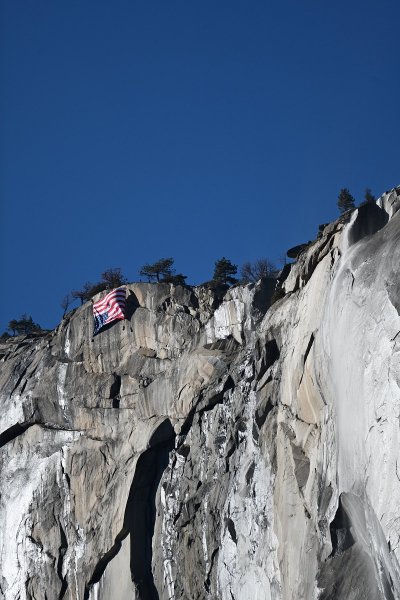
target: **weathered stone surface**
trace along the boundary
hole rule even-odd
[[[138,283],[127,285],[128,318],[105,329],[93,339],[90,302],[69,314],[55,331],[42,338],[17,337],[1,345],[0,480],[0,598],[7,600],[148,600],[233,600],[391,599],[400,597],[400,476],[398,462],[400,402],[400,219],[396,189],[378,200],[379,227],[356,211],[323,228],[317,241],[306,248],[280,279],[281,297],[271,307],[271,282],[232,288],[221,301],[209,289]]]

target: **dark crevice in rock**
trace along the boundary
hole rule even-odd
[[[269,414],[273,409],[274,407],[272,403],[270,398],[269,398],[259,406],[257,408],[255,414],[255,420],[259,431],[264,424]]]
[[[57,432],[80,432],[83,430],[76,429],[64,428],[55,424],[47,423],[43,423],[36,420],[20,424],[18,423],[12,426],[0,434],[0,448],[6,444],[12,442],[16,438],[24,433],[31,427],[35,425],[44,429]]]
[[[231,444],[226,454],[225,459],[225,472],[228,473],[229,471],[229,466],[230,468],[229,461],[230,457],[231,457],[237,448],[237,446],[234,440],[231,437]]]
[[[153,435],[151,441],[158,444],[150,448],[139,457],[129,496],[125,515],[124,526],[129,529],[131,536],[131,569],[132,579],[136,586],[140,600],[158,600],[159,596],[154,583],[152,568],[152,540],[156,515],[155,499],[159,483],[163,473],[168,465],[170,453],[174,446],[174,431],[170,422],[167,418],[159,427]]]
[[[396,340],[396,339],[399,335],[400,333],[400,329],[391,340],[392,342]]]
[[[125,317],[126,320],[130,321],[134,313],[139,306],[139,302],[136,296],[132,291],[126,298]]]
[[[159,596],[154,583],[152,568],[152,543],[156,514],[155,502],[157,489],[163,473],[168,465],[169,455],[174,446],[174,431],[170,422],[167,418],[155,431],[149,443],[150,447],[138,459],[126,506],[123,527],[117,536],[111,549],[101,557],[95,568],[92,576],[85,589],[84,600],[88,600],[91,587],[100,580],[108,564],[119,552],[123,540],[130,534],[130,566],[132,580],[136,587],[139,600],[159,600]]]
[[[314,342],[314,333],[312,333],[306,349],[303,361],[303,364],[305,364],[307,360],[308,355]]]
[[[186,459],[190,452],[190,446],[183,444],[176,449],[176,453],[184,457]]]
[[[119,408],[120,404],[120,395],[121,381],[121,377],[120,375],[114,374],[114,380],[110,388],[110,397],[112,400],[112,407],[115,408]]]
[[[198,402],[190,411],[181,428],[180,434],[179,438],[183,440],[187,435],[191,428],[193,423],[194,416],[196,413],[197,404],[201,401],[203,397],[202,393],[200,393]]]
[[[283,268],[278,275],[277,282],[278,285],[282,285],[287,278],[289,274],[294,263],[286,263]]]
[[[211,343],[205,344],[204,348],[208,350],[217,350],[222,352],[228,356],[236,352],[240,345],[232,336],[227,336],[226,338],[217,340]]]
[[[61,582],[61,588],[58,600],[62,600],[67,590],[68,586],[67,578],[63,576],[62,572],[63,566],[64,557],[66,552],[68,548],[68,544],[66,536],[63,528],[59,522],[60,541],[59,554],[57,564],[57,573]]]
[[[344,552],[352,546],[354,545],[355,541],[350,531],[351,525],[350,519],[343,506],[341,498],[339,498],[339,504],[334,518],[330,525],[330,531],[332,546],[332,551],[331,556],[333,557]]]
[[[256,353],[261,359],[259,366],[257,377],[258,381],[262,379],[267,370],[279,359],[280,353],[277,343],[275,339],[270,339],[272,340],[267,341],[263,347],[260,341],[258,341],[256,347]]]
[[[245,477],[247,486],[248,484],[248,487],[251,483],[252,482],[255,469],[255,462],[253,461],[247,471]]]
[[[181,516],[183,508],[183,504],[182,501],[179,505],[179,508],[177,512],[174,516],[173,520],[173,524],[175,525]],[[187,523],[185,523],[179,527],[183,528]],[[164,488],[165,490],[165,486],[163,486]]]
[[[26,423],[20,424],[18,423],[12,426],[0,434],[0,448],[6,444],[12,441],[17,437],[22,434],[30,427],[36,423]]]
[[[259,430],[255,423],[253,423],[252,428],[252,435],[254,442],[258,444],[259,438]]]
[[[181,502],[178,513],[174,517],[173,522],[175,526],[177,524],[181,516],[185,519],[179,524],[179,529],[182,530],[190,524],[196,517],[197,513],[201,506],[201,500],[197,496],[190,498],[184,505]]]
[[[315,337],[314,338],[314,333],[312,333],[309,340],[304,356],[303,361],[303,370],[299,383],[299,387],[301,383],[304,375],[304,367],[306,363],[307,359],[313,345]]]
[[[69,475],[64,468],[63,463],[61,460],[61,467],[62,473],[65,478],[68,488],[70,488],[70,479]],[[61,531],[60,530],[61,539],[62,537]],[[60,524],[60,529],[62,529],[61,526]]]
[[[237,448],[242,443],[245,438],[246,428],[247,430],[245,418],[241,417],[238,417],[235,422],[235,443]]]
[[[199,409],[199,414],[203,413],[203,412],[212,410],[217,404],[222,404],[225,394],[229,391],[234,390],[235,384],[230,374],[225,381],[222,390],[210,398],[206,405]]]
[[[11,392],[10,396],[12,396],[15,391],[19,386],[26,373],[28,369],[28,367],[25,367],[22,371],[22,372],[18,378],[17,382],[16,383]]]
[[[237,544],[237,535],[234,523],[231,518],[227,518],[226,521],[227,528],[230,535],[230,536],[235,544]]]
[[[276,289],[277,279],[273,277],[265,277],[260,280],[260,284],[256,288],[254,295],[252,304],[253,314],[256,320],[262,318],[265,314],[271,305],[271,300]]]
[[[195,309],[199,309],[200,305],[199,304],[199,300],[193,290],[191,290],[189,301],[191,307],[192,307]]]
[[[205,588],[208,594],[210,591],[211,579],[210,579],[216,556],[219,551],[218,547],[214,549],[212,553],[210,562],[210,566],[205,583]]]

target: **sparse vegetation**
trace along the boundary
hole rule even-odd
[[[172,277],[174,273],[175,269],[173,267],[174,260],[171,256],[170,258],[162,258],[154,263],[150,264],[146,264],[141,267],[139,271],[139,275],[147,278],[149,282],[154,281],[160,282],[166,278]]]
[[[8,326],[8,330],[11,331],[13,336],[18,335],[37,333],[41,333],[45,331],[41,328],[39,324],[35,323],[30,315],[26,314],[23,314],[20,319],[14,319],[9,322]]]
[[[185,281],[188,277],[182,274],[177,274],[175,275],[171,275],[163,278],[161,281],[165,283],[170,283],[176,286],[179,285],[185,285]]]
[[[222,293],[230,286],[240,283],[256,282],[262,278],[277,277],[279,270],[275,264],[265,257],[252,262],[248,261],[243,264],[240,270],[240,281],[236,276],[239,268],[224,256],[216,261],[212,279],[201,284]],[[101,275],[101,279],[97,283],[87,282],[80,289],[72,291],[66,294],[60,303],[64,317],[72,305],[78,300],[81,305],[90,300],[98,293],[127,284],[127,280],[119,267],[106,269]],[[139,270],[139,274],[150,282],[170,283],[174,285],[186,285],[187,276],[180,273],[175,272],[173,257],[159,259],[153,263],[143,265]],[[38,324],[33,322],[31,315],[23,314],[20,319],[14,319],[9,322],[7,330],[0,336],[3,340],[16,335],[34,333],[45,331]],[[356,202],[348,188],[342,188],[338,194],[337,205],[341,214],[356,208]],[[365,188],[363,204],[376,203],[376,198],[370,188]],[[287,258],[285,254],[278,260],[284,267],[287,263]],[[326,224],[321,224],[319,228],[318,238],[321,236]],[[277,289],[274,295],[274,301],[278,298],[281,292]],[[8,331],[13,332],[11,336]]]
[[[113,289],[126,284],[127,280],[123,274],[120,268],[109,268],[101,274],[101,284],[106,284],[106,289]]]
[[[140,276],[146,277],[149,282],[154,281],[158,282],[171,283],[175,285],[185,285],[186,276],[182,274],[175,274],[175,270],[173,267],[174,260],[171,256],[170,258],[162,258],[152,264],[146,264],[141,267],[139,271]]]
[[[72,291],[69,295],[65,296],[61,304],[63,309],[68,296],[70,296],[71,300],[68,305],[69,307],[74,300],[80,300],[81,305],[90,300],[96,294],[109,289],[113,289],[127,283],[127,280],[122,273],[121,268],[109,268],[101,274],[101,281],[97,283],[86,282],[81,289]],[[66,311],[64,308],[64,315]]]
[[[342,188],[339,193],[337,204],[341,214],[342,214],[350,210],[355,208],[355,200],[347,188]]]
[[[376,199],[372,192],[370,188],[366,188],[364,196],[365,202],[366,203],[375,203],[376,201]]]
[[[250,262],[245,262],[241,269],[241,282],[244,283],[256,282],[260,279],[268,277],[276,277],[278,271],[275,265],[271,261],[266,258],[261,258],[252,263]]]

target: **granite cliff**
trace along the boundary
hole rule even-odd
[[[127,285],[127,319],[111,325],[92,339],[91,303],[68,314],[55,331],[43,337],[20,337],[1,344],[0,481],[0,598],[7,600],[315,600],[368,600],[400,598],[400,268],[400,191],[397,187],[374,204],[365,205],[323,228],[316,241],[302,248],[295,263],[283,270],[275,292],[267,282],[232,288],[221,298],[208,289],[139,283]]]

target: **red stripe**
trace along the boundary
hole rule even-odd
[[[112,300],[102,305],[93,305],[93,310],[100,313],[110,309],[114,307],[115,306],[120,306],[123,310],[125,307],[125,301]]]
[[[123,310],[118,306],[114,306],[116,307],[112,307],[110,311],[108,311],[109,316],[111,316],[115,314],[123,314]]]
[[[125,294],[124,290],[121,294],[121,292],[113,292],[108,294],[102,299],[93,304],[95,305],[93,306],[100,306],[104,304],[105,305],[111,300],[113,300],[117,298],[123,300],[125,300]]]
[[[114,290],[108,294],[102,299],[93,304],[93,309],[99,312],[103,312],[103,310],[113,303],[117,302],[118,303],[125,306],[125,290],[119,288]]]
[[[109,313],[107,320],[104,322],[107,323],[117,319],[123,319],[125,318],[123,314],[124,313],[119,312],[112,314],[113,313]]]

